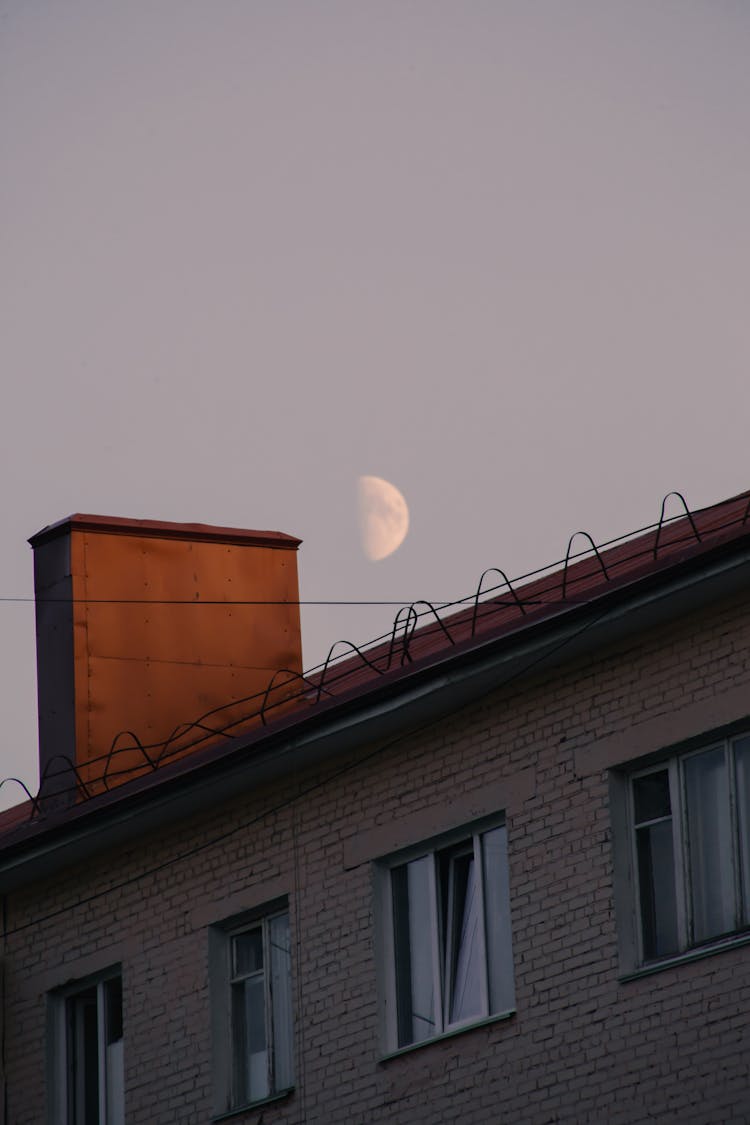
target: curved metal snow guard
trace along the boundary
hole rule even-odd
[[[664,519],[666,504],[668,500],[671,496],[676,496],[681,502],[694,534],[698,542],[702,542],[701,536],[696,525],[692,514],[682,493],[678,491],[674,490],[667,493],[664,497],[662,501],[660,517],[658,522],[653,550],[653,556],[655,560],[658,555],[658,551],[659,541],[664,523]]]
[[[450,646],[457,643],[433,603],[419,600],[398,608],[391,631],[372,643],[384,642],[390,636],[387,652],[382,653],[379,663],[369,658],[362,648],[346,640],[338,640],[331,646],[324,662],[304,674],[281,668],[274,672],[264,690],[212,709],[191,722],[178,725],[164,742],[144,744],[132,730],[118,731],[106,753],[87,760],[87,768],[104,761],[103,773],[86,784],[77,765],[65,754],[56,755],[46,764],[35,796],[19,778],[8,777],[0,781],[0,789],[8,780],[19,784],[29,799],[31,808],[28,819],[44,815],[42,804],[46,796],[57,798],[76,792],[83,801],[94,795],[90,789],[101,785],[110,792],[110,780],[125,773],[148,768],[154,771],[167,759],[196,748],[210,739],[235,737],[238,728],[245,727],[255,719],[266,727],[268,711],[301,698],[313,705],[319,703],[323,693],[333,699],[336,695],[325,683],[335,684],[336,678],[331,679],[331,668],[340,657],[333,658],[336,648],[342,644],[361,661],[362,666],[381,677],[392,666],[399,648],[401,665],[414,660],[409,649],[420,618],[431,614]],[[480,604],[488,608],[487,617],[514,603],[523,616],[529,604],[547,604],[547,599],[535,598],[524,602],[503,570],[492,566],[481,574],[474,596],[442,606],[443,611],[472,601],[470,636],[475,637]],[[653,558],[657,559],[663,527],[675,520],[687,518],[696,542],[704,541],[682,493],[673,490],[663,498],[658,522],[631,534],[643,535],[654,529]],[[562,601],[567,598],[573,540],[581,534],[588,540],[606,581],[612,580],[600,550],[587,532],[577,531],[570,538],[562,568]],[[501,588],[497,586],[483,590],[484,579],[495,572],[508,588],[513,603],[501,597],[480,603],[481,595]],[[225,724],[208,725],[208,718],[244,704],[255,704],[245,713]],[[143,761],[119,772],[111,769],[115,757],[125,753],[138,753]],[[671,496],[677,497],[684,509],[684,516],[665,518],[666,504]],[[300,690],[270,702],[274,690],[290,685],[295,680],[299,681]],[[58,788],[48,794],[53,778],[72,777],[72,784]],[[711,529],[712,535],[738,523],[736,518]],[[743,527],[750,519],[750,495],[740,522]],[[176,748],[175,743],[194,730],[197,736]],[[514,580],[523,581],[550,568],[542,568]],[[627,535],[608,542],[607,546],[625,541],[632,536]],[[628,561],[641,557],[647,549],[626,557]],[[118,745],[125,738],[132,740],[129,745]],[[349,666],[339,679],[352,673]],[[51,768],[56,763],[63,763],[61,770]],[[289,677],[280,684],[276,681],[283,675]],[[421,614],[417,606],[427,607]],[[320,668],[319,676],[311,675]]]
[[[569,540],[564,562],[562,574],[562,600],[566,599],[568,571],[570,560],[572,543],[577,536],[584,536],[589,542],[602,570],[605,580],[609,582],[609,575],[601,555],[591,535],[587,532],[580,530],[573,533]]]

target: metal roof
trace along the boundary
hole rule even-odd
[[[150,747],[148,756],[159,768],[87,800],[79,786],[79,799],[67,808],[46,809],[37,797],[0,814],[0,854],[25,848],[46,834],[77,830],[88,820],[174,793],[223,770],[227,774],[241,758],[243,771],[262,761],[265,768],[289,746],[315,742],[317,731],[355,727],[364,738],[360,720],[384,708],[384,701],[426,696],[442,678],[479,677],[481,667],[534,645],[546,645],[554,633],[617,607],[627,616],[637,602],[681,583],[693,605],[701,585],[714,597],[730,589],[724,576],[734,568],[740,588],[746,588],[746,569],[750,564],[750,491],[700,510],[665,519],[666,497],[658,524],[597,548],[584,532],[572,536],[564,559],[511,584],[500,571],[485,571],[474,594],[442,609],[420,601],[398,611],[391,635],[366,649],[348,645],[346,658],[335,659],[335,645],[323,666],[303,676],[278,671],[264,692],[247,700],[247,715],[222,728],[221,709],[190,722],[159,748]],[[117,739],[103,757],[116,776]],[[299,682],[290,704],[288,690],[289,676]],[[191,741],[195,752],[172,761]],[[285,700],[277,702],[273,692],[284,684]],[[576,539],[585,543],[584,552],[575,551]]]

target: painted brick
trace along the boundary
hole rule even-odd
[[[45,1120],[45,1021],[47,989],[68,979],[78,963],[106,947],[122,948],[127,1118],[129,1125],[203,1125],[212,1118],[207,928],[194,922],[195,907],[280,881],[289,897],[294,963],[296,1090],[290,1097],[232,1118],[240,1125],[417,1125],[523,1123],[622,1125],[651,1121],[713,1125],[750,1120],[749,1031],[750,946],[736,948],[644,978],[618,982],[608,778],[605,769],[577,776],[574,752],[703,698],[750,685],[750,598],[733,600],[584,660],[501,685],[478,703],[357,765],[354,757],[241,795],[201,817],[132,842],[45,883],[24,888],[8,897],[5,979],[7,1125],[41,1125]],[[429,806],[448,808],[456,793],[471,793],[528,769],[534,770],[535,791],[507,814],[517,1014],[382,1062],[379,1048],[372,864],[343,868],[344,841]]]

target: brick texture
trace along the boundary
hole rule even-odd
[[[5,951],[7,1125],[41,1125],[45,1120],[46,993],[70,978],[99,951],[114,950],[123,972],[126,1103],[128,1125],[202,1125],[212,1119],[211,1058],[207,928],[196,913],[222,921],[222,901],[255,895],[264,885],[287,888],[292,929],[297,1087],[289,1098],[231,1118],[240,1125],[327,1125],[488,1123],[631,1125],[642,1122],[718,1125],[750,1121],[749,1049],[750,946],[740,946],[642,978],[619,982],[607,771],[576,773],[575,751],[699,700],[746,685],[750,712],[750,603],[749,598],[730,602],[567,666],[537,666],[532,676],[497,686],[485,699],[359,762],[353,757],[242,795],[207,815],[154,834],[8,897]],[[346,869],[344,847],[360,834],[487,787],[533,769],[534,785],[507,815],[517,1011],[513,1016],[381,1061],[372,869],[368,861]]]

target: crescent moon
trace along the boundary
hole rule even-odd
[[[381,478],[372,476],[360,476],[358,480],[358,492],[360,529],[363,551],[369,560],[378,561],[392,554],[403,543],[409,528],[409,509],[401,492],[391,483]]]

